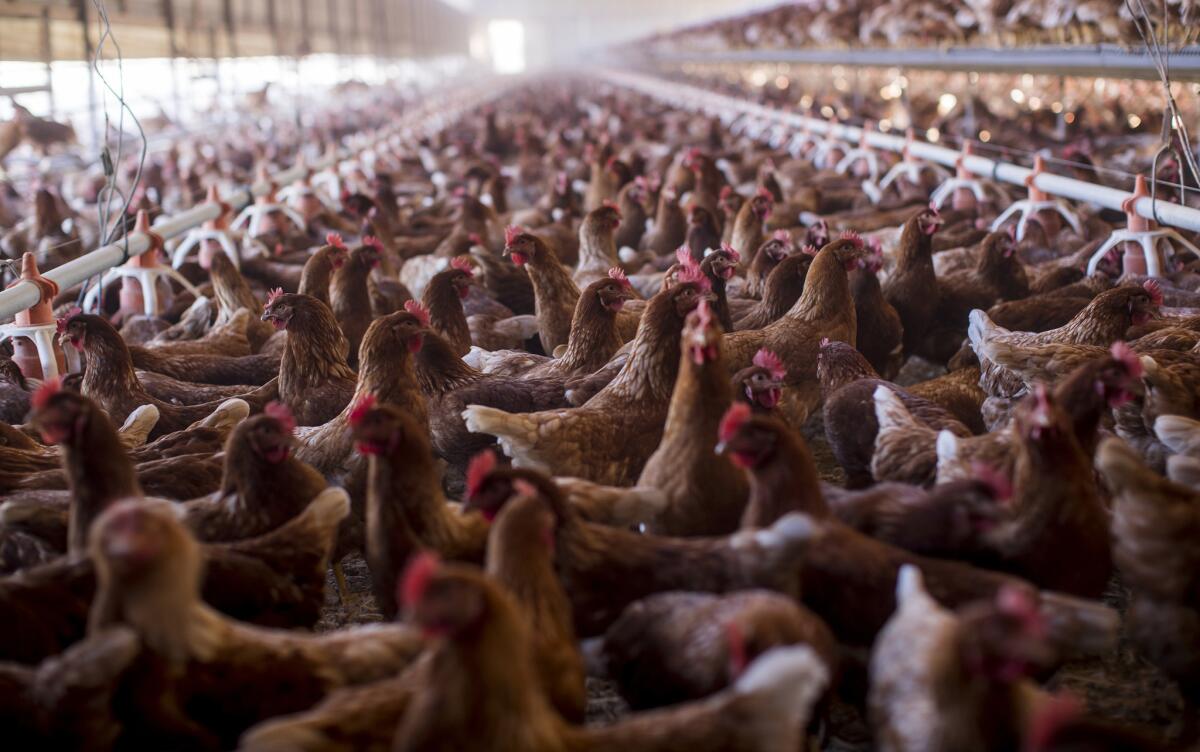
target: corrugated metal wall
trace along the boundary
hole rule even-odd
[[[105,5],[125,58],[190,57],[194,58],[327,53],[401,58],[467,54],[469,27],[465,15],[437,0],[107,0]],[[0,0],[0,60],[34,61],[85,59],[99,37],[98,17],[91,0]],[[83,28],[89,29],[86,44]]]

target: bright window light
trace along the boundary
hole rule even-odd
[[[525,29],[521,22],[514,20],[495,20],[488,23],[488,35],[494,71],[501,74],[515,74],[523,72],[526,66],[525,53]]]

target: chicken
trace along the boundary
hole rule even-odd
[[[764,188],[759,188],[754,195],[741,206],[734,219],[729,244],[735,249],[748,254],[756,252],[761,253],[765,238],[764,227],[773,210],[775,201],[770,192]]]
[[[823,413],[825,434],[835,458],[846,473],[848,488],[862,488],[877,480],[902,480],[918,484],[933,483],[936,471],[936,454],[933,446],[924,446],[924,456],[910,458],[910,445],[900,440],[899,448],[904,450],[905,468],[902,472],[892,467],[893,463],[886,460],[882,463],[889,468],[885,476],[876,476],[874,467],[885,423],[878,419],[876,402],[873,396],[880,388],[891,391],[905,407],[915,425],[931,438],[939,430],[946,429],[959,436],[970,436],[971,432],[948,411],[939,405],[879,378],[862,354],[846,343],[829,341],[820,344],[817,371],[824,400]],[[885,425],[894,428],[890,421]]]
[[[1019,748],[1026,719],[1044,698],[1028,674],[1051,663],[1054,653],[1046,641],[1046,625],[1035,601],[1022,591],[1002,588],[993,599],[968,606],[955,613],[938,604],[925,588],[921,570],[912,564],[901,568],[896,585],[896,609],[872,650],[869,713],[878,749],[893,752],[916,750],[995,750]]]
[[[607,276],[609,270],[619,263],[615,241],[615,235],[622,222],[622,216],[617,206],[608,202],[589,212],[580,224],[579,233],[580,248],[579,259],[572,277],[577,286],[582,287]]]
[[[349,345],[347,361],[352,367],[358,367],[360,355],[359,347],[373,317],[367,282],[372,270],[378,265],[383,254],[382,244],[374,237],[368,236],[363,239],[362,244],[348,253],[345,263],[335,271],[331,279],[329,296],[332,310]]]
[[[277,329],[288,332],[278,379],[279,401],[288,406],[297,424],[305,426],[320,425],[332,419],[346,407],[354,393],[356,377],[347,360],[348,344],[331,309],[319,300],[302,294],[285,294],[278,290],[271,294],[261,315],[263,320],[271,322]]]
[[[1113,557],[1131,594],[1127,615],[1127,631],[1137,650],[1179,684],[1187,714],[1194,714],[1200,695],[1200,672],[1195,653],[1197,610],[1195,577],[1198,552],[1192,541],[1200,523],[1197,513],[1197,492],[1163,478],[1147,468],[1136,454],[1118,439],[1106,439],[1096,453],[1096,465],[1113,493]]]
[[[812,703],[829,683],[828,671],[807,646],[781,648],[765,653],[741,675],[733,686],[703,702],[638,715],[606,728],[569,727],[558,718],[538,684],[528,629],[515,604],[496,584],[470,569],[452,564],[409,570],[404,586],[414,622],[424,628],[435,625],[443,636],[434,650],[427,682],[406,708],[396,732],[394,751],[506,745],[529,752],[586,751],[608,749],[651,750],[681,749],[737,751],[798,749]],[[491,706],[501,696],[506,700],[503,713]]]
[[[433,276],[423,293],[422,304],[429,313],[432,329],[448,342],[459,357],[464,355],[471,349],[472,333],[461,302],[469,293],[474,278],[471,264],[467,257],[452,258],[450,267]]]
[[[774,413],[782,398],[784,382],[786,378],[786,370],[778,356],[763,347],[755,356],[750,366],[735,373],[730,382],[734,390],[733,400],[748,404],[756,414]]]
[[[802,420],[818,404],[820,395],[816,374],[816,363],[819,344],[823,338],[854,344],[856,331],[856,316],[848,285],[847,268],[855,268],[860,261],[862,242],[857,236],[848,236],[826,245],[817,255],[810,266],[801,296],[782,318],[760,330],[740,331],[725,335],[725,349],[728,367],[734,372],[749,366],[758,350],[765,347],[780,356],[786,369],[789,396],[797,401]]]
[[[1010,586],[1032,591],[1031,585],[1019,579],[953,561],[918,556],[866,536],[835,519],[825,501],[812,457],[801,437],[773,418],[753,416],[729,424],[720,450],[734,457],[747,470],[750,482],[750,499],[744,524],[778,525],[784,520],[803,520],[810,529],[804,548],[801,585],[805,603],[832,627],[842,643],[869,645],[892,611],[895,577],[903,564],[917,564],[925,574],[937,599],[952,608],[980,599],[993,597],[999,588]],[[1111,647],[1118,621],[1114,612],[1100,604],[1043,590],[1039,601],[1052,620],[1055,647],[1091,654]],[[892,395],[883,386],[880,391]]]
[[[32,392],[28,383],[17,365],[11,358],[0,351],[0,421],[11,424],[21,423],[29,412]]]
[[[987,395],[980,387],[981,369],[976,365],[971,365],[951,370],[941,376],[911,385],[906,389],[913,395],[930,401],[943,407],[974,434],[983,433],[987,430],[982,417],[981,410]]]
[[[687,234],[685,244],[690,251],[693,259],[698,262],[704,257],[706,251],[721,247],[721,235],[714,215],[706,208],[694,203],[689,214]]]
[[[486,573],[510,593],[528,620],[531,631],[534,666],[547,698],[564,720],[573,723],[583,723],[587,699],[584,664],[575,636],[570,604],[555,571],[553,543],[555,519],[543,502],[536,498],[536,489],[521,485],[517,490],[521,495],[505,504],[493,521],[489,532]]]
[[[368,481],[366,511],[366,554],[377,604],[384,615],[391,618],[397,613],[395,583],[411,556],[420,549],[432,550],[449,559],[482,562],[488,534],[488,523],[481,515],[464,511],[456,504],[448,504],[442,492],[440,480],[426,429],[393,405],[375,403],[371,396],[363,396],[352,408],[349,421],[356,448],[368,460]]]
[[[756,586],[794,593],[794,578],[806,534],[806,525],[795,525],[791,516],[759,534],[739,535],[717,538],[684,539],[638,534],[623,529],[584,521],[567,502],[554,483],[536,471],[495,467],[478,475],[470,490],[467,505],[495,516],[512,494],[513,484],[520,479],[533,484],[556,518],[555,553],[557,568],[572,604],[573,620],[581,636],[592,636],[604,631],[629,603],[658,591],[681,589],[703,592],[727,592]]]
[[[790,310],[802,294],[809,269],[814,259],[815,248],[812,255],[807,252],[793,253],[782,258],[771,270],[762,288],[761,300],[734,315],[734,330],[761,329],[781,318]]]
[[[518,226],[509,226],[505,232],[505,251],[514,263],[526,270],[533,285],[536,303],[535,308],[541,345],[545,352],[552,353],[560,345],[567,344],[573,314],[579,295],[579,291],[570,273],[560,262],[554,250],[542,239]]]
[[[260,352],[276,334],[276,330],[268,322],[261,320],[262,305],[238,270],[223,252],[213,255],[209,270],[218,307],[218,314],[215,322],[218,326],[232,320],[238,313],[239,309],[245,309],[251,317],[246,327],[246,337],[252,353]]]
[[[744,248],[744,253],[749,254],[743,290],[746,295],[753,298],[763,298],[766,292],[765,283],[776,266],[786,258],[794,254],[791,235],[786,230],[779,230],[756,246]],[[799,288],[797,288],[797,298],[799,294]]]
[[[667,504],[646,527],[656,534],[681,536],[729,534],[736,529],[742,513],[747,490],[743,474],[724,457],[713,457],[713,448],[718,440],[718,424],[731,399],[728,375],[722,356],[721,329],[706,301],[701,301],[695,313],[689,316],[684,326],[679,367],[660,444],[647,461],[637,481],[637,486],[657,488],[664,493]]]
[[[1161,303],[1161,292],[1156,282],[1148,281],[1145,286],[1127,285],[1115,288],[1100,294],[1066,324],[1058,328],[1039,333],[1010,332],[992,323],[984,313],[972,312],[969,336],[983,367],[981,386],[993,397],[1012,398],[1024,391],[1024,384],[1009,370],[993,364],[987,353],[1009,352],[1050,345],[1107,347],[1122,337],[1129,327],[1142,324],[1154,316]]]
[[[327,487],[322,475],[293,456],[295,421],[287,407],[279,403],[269,403],[263,414],[244,420],[232,431],[224,448],[224,468],[220,489],[209,496],[185,502],[183,510],[183,522],[198,540],[210,542],[230,541],[255,537],[273,530],[302,512],[309,503]]]
[[[140,654],[141,643],[131,629],[116,627],[76,643],[59,655],[48,658],[35,668],[0,663],[0,719],[4,721],[8,743],[18,748],[31,749],[46,744],[51,748],[102,750],[112,748],[122,732],[122,727],[113,714],[111,706],[125,676]]]
[[[298,294],[314,298],[332,309],[330,298],[330,286],[333,276],[346,262],[348,251],[340,235],[330,233],[326,238],[326,244],[313,252],[304,265],[297,290]]]
[[[603,367],[623,345],[616,323],[616,316],[633,294],[629,281],[621,269],[615,266],[606,278],[592,283],[585,288],[577,302],[571,325],[571,332],[565,349],[559,357],[549,358],[522,351],[504,351],[482,354],[483,362],[480,368],[484,373],[514,376],[525,378],[586,376]]]
[[[837,644],[830,630],[819,618],[783,594],[752,590],[722,595],[668,591],[633,602],[604,634],[601,654],[606,672],[617,682],[622,695],[635,710],[663,706],[709,696],[730,685],[748,662],[777,646],[801,644],[810,646],[825,665],[831,679],[837,675]]]
[[[97,521],[88,541],[99,584],[87,626],[92,635],[112,625],[128,625],[138,634],[150,655],[145,674],[132,681],[143,687],[131,712],[140,720],[139,736],[163,740],[173,739],[230,748],[243,730],[264,718],[309,707],[332,689],[385,677],[408,665],[421,651],[424,641],[408,627],[388,625],[367,626],[326,635],[308,635],[258,628],[226,618],[204,604],[198,596],[204,558],[198,545],[163,503],[133,500],[113,505]],[[320,508],[327,535],[349,509],[344,493],[321,496],[311,506]]]
[[[568,475],[611,485],[628,485],[634,481],[659,442],[680,360],[680,335],[685,317],[707,293],[707,281],[696,266],[681,271],[677,284],[652,298],[643,317],[628,360],[615,379],[581,407],[563,410],[516,414],[480,405],[468,405],[462,414],[468,430],[496,436],[504,452],[519,466],[548,468],[558,475]]]
[[[159,410],[160,416],[151,434],[153,438],[184,428],[210,414],[219,407],[219,403],[212,402],[195,405],[177,405],[149,396],[141,386],[134,372],[129,349],[109,323],[99,316],[84,314],[75,314],[61,323],[60,341],[70,344],[83,354],[86,369],[81,388],[82,393],[95,401],[115,419],[123,421],[134,409],[144,404],[152,404]],[[268,385],[242,397],[259,409],[274,396],[275,388]]]
[[[889,301],[885,299],[877,276],[881,269],[882,257],[873,255],[866,259],[864,267],[851,273],[849,279],[856,312],[856,346],[878,374],[887,379],[894,379],[903,364],[903,328],[899,314]]]
[[[940,302],[938,284],[932,261],[932,238],[944,222],[937,210],[930,207],[919,211],[905,222],[896,253],[896,264],[883,287],[884,299],[893,306],[899,315],[903,329],[903,351],[906,356],[917,352],[933,321]]]

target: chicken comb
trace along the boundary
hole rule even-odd
[[[811,244],[806,244],[800,249],[802,253],[810,256],[814,256],[820,251],[817,247]]]
[[[730,243],[722,243],[720,250],[730,255],[732,259],[735,263],[740,263],[741,259],[741,255]]]
[[[284,295],[284,291],[280,286],[269,291],[266,302],[268,306],[272,305],[277,300]]]
[[[774,201],[774,196],[765,186],[760,186],[756,192],[756,197],[764,198],[773,203]]]
[[[430,583],[440,566],[440,561],[436,554],[426,550],[417,553],[411,558],[405,570],[401,584],[400,593],[402,602],[407,606],[411,607],[421,600]]]
[[[263,411],[265,415],[274,419],[279,422],[282,428],[285,433],[292,433],[296,427],[296,421],[290,408],[284,403],[277,401],[271,401],[265,406]]]
[[[1143,287],[1150,296],[1152,304],[1159,307],[1163,305],[1164,300],[1161,286],[1155,279],[1148,279],[1143,283]]]
[[[706,299],[701,299],[695,310],[696,320],[696,326],[702,329],[708,329],[712,324],[714,319],[711,307],[709,303]]]
[[[613,155],[606,162],[605,169],[610,171],[619,160],[617,156]]]
[[[852,242],[857,248],[864,248],[864,242],[860,234],[853,230],[845,230],[840,234],[839,239]]]
[[[781,229],[775,231],[772,235],[773,240],[786,244],[790,244],[792,240],[790,233],[786,230]]]
[[[1141,378],[1144,372],[1144,368],[1138,355],[1123,341],[1118,340],[1111,345],[1110,352],[1113,358],[1124,366],[1129,375],[1133,378]]]
[[[483,485],[497,465],[497,459],[495,453],[490,449],[484,449],[475,455],[470,461],[467,469],[466,482],[467,498],[472,500],[482,489]]]
[[[410,299],[404,303],[404,310],[418,319],[422,326],[429,327],[431,321],[429,311],[425,308],[421,302],[414,299]]]
[[[676,250],[675,254],[677,262],[682,266],[690,266],[695,263],[689,247],[686,244],[681,246]]]
[[[676,275],[677,284],[694,284],[703,292],[708,292],[711,288],[711,283],[698,264],[693,259],[690,264],[682,265]]]
[[[721,188],[719,195],[719,199],[723,201],[729,198],[733,195],[733,190],[731,186],[726,185]]]
[[[751,409],[749,405],[743,402],[734,402],[723,415],[719,427],[719,440],[724,443],[733,439],[742,426],[751,417]]]
[[[998,501],[1006,501],[1012,498],[1013,490],[1011,479],[1008,475],[990,463],[979,460],[971,462],[971,471],[975,478],[989,488],[994,498]]]
[[[1026,748],[1031,752],[1041,752],[1052,748],[1057,734],[1067,725],[1084,716],[1084,707],[1079,699],[1068,693],[1062,693],[1053,696],[1041,703],[1031,721],[1026,741]]]
[[[521,478],[515,478],[512,483],[514,493],[518,495],[529,497],[537,497],[539,492],[536,486],[528,480]]]
[[[40,410],[46,407],[52,397],[62,391],[62,379],[59,375],[43,381],[41,386],[35,391],[32,397],[32,406],[34,410]]]
[[[767,371],[774,380],[783,380],[787,374],[786,368],[777,354],[770,350],[764,347],[759,349],[752,359],[752,364]]]
[[[373,235],[367,235],[362,238],[361,242],[362,246],[372,248],[378,252],[382,253],[384,249],[382,242],[379,238]]]
[[[624,219],[618,205],[610,199],[607,199],[602,202],[602,207],[612,210],[616,214],[618,219]]]
[[[520,236],[527,232],[526,228],[518,225],[510,225],[505,228],[505,245],[511,245]]]
[[[481,246],[485,244],[481,236],[477,233],[469,233],[468,238],[469,242],[473,245],[477,245]]]
[[[619,282],[626,287],[631,287],[632,285],[623,269],[617,266],[613,266],[607,271],[608,277]]]
[[[731,621],[725,625],[725,633],[729,657],[729,667],[731,678],[735,679],[741,675],[749,662],[747,653],[745,636],[739,622]]]
[[[374,407],[377,401],[375,396],[370,393],[366,393],[353,403],[349,416],[349,421],[352,426],[357,425],[361,422]]]
[[[326,244],[346,251],[346,245],[341,235],[335,232],[331,232],[326,235]]]
[[[467,256],[458,256],[451,259],[450,266],[454,269],[465,272],[473,276],[474,270],[474,266],[469,257]]]

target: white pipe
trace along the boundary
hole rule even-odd
[[[727,117],[732,113],[765,120],[843,139],[852,144],[858,144],[863,134],[862,129],[769,108],[759,104],[686,85],[628,72],[604,71],[600,75],[611,83],[636,90],[661,100]],[[1131,196],[1130,192],[1044,172],[1035,179],[1035,186],[1046,193],[1119,211],[1123,210],[1123,202]],[[1134,208],[1140,216],[1163,224],[1200,232],[1200,210],[1167,201],[1140,198]],[[976,176],[1023,186],[1032,169],[976,155],[968,155],[963,164]],[[931,143],[914,140],[908,147],[912,156],[954,168],[962,152]],[[866,143],[882,150],[902,152],[906,139],[869,130],[866,134]]]
[[[407,112],[399,121],[374,134],[356,140],[352,148],[342,150],[336,155],[325,155],[305,165],[297,165],[271,175],[271,183],[256,183],[224,197],[223,201],[235,212],[245,207],[256,197],[267,194],[272,187],[287,184],[304,177],[311,171],[320,171],[384,143],[397,131],[433,123],[438,130],[456,121],[463,112],[498,96],[503,86],[493,86],[490,91],[476,91],[451,105],[439,109],[428,103],[424,103]],[[63,291],[126,261],[128,257],[140,255],[150,248],[150,238],[140,233],[130,233],[127,246],[124,238],[96,249],[43,273],[45,277],[57,283]],[[165,239],[174,238],[218,216],[221,210],[214,204],[202,204],[173,216],[159,219],[153,226],[154,232]],[[0,321],[7,321],[17,313],[34,305],[40,300],[40,290],[34,283],[23,280],[0,292]]]

